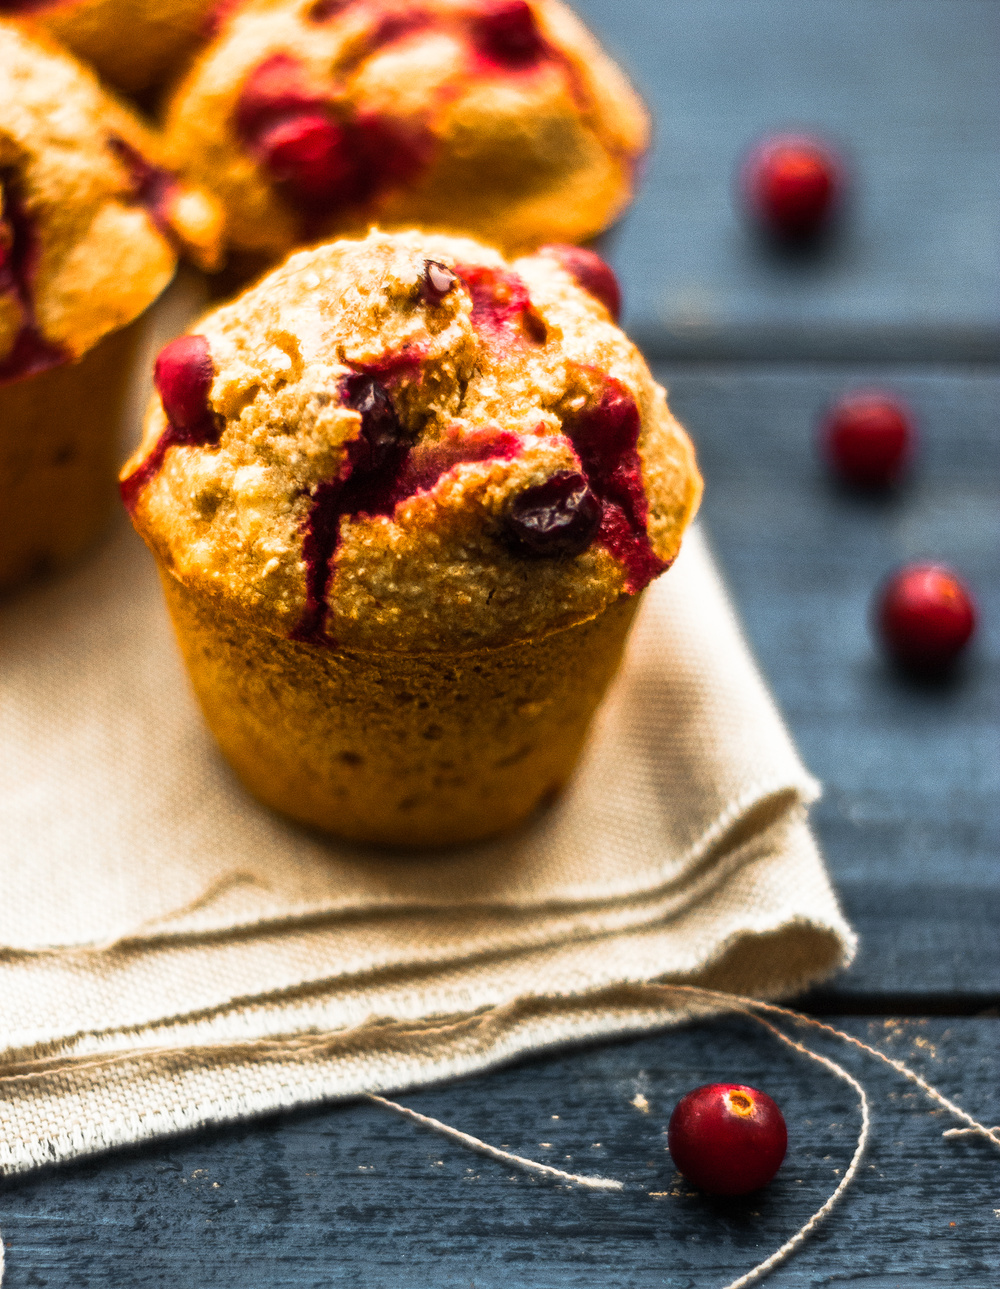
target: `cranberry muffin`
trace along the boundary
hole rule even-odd
[[[230,246],[265,265],[297,246],[336,234],[362,234],[376,221],[383,228],[415,227],[477,236],[512,253],[549,241],[581,243],[613,223],[630,200],[649,133],[647,113],[621,73],[571,12],[556,0],[259,0],[239,9],[194,65],[167,107],[166,133],[173,160],[192,180],[209,188],[225,206]]]
[[[74,556],[102,527],[114,497],[116,433],[127,376],[133,323],[171,281],[181,244],[207,267],[215,265],[219,249],[220,214],[210,199],[180,184],[158,162],[159,144],[137,118],[102,89],[94,76],[42,36],[13,23],[0,22],[0,509],[0,589],[14,584],[35,570],[60,566]]]
[[[302,252],[160,352],[143,444],[121,474],[124,498],[137,528],[156,556],[177,634],[208,722],[234,768],[259,799],[301,821],[352,839],[407,847],[472,841],[513,827],[562,786],[574,766],[595,708],[617,667],[639,592],[674,560],[701,491],[693,451],[640,354],[552,251],[513,261],[469,239],[374,231],[363,241],[344,240]]]
[[[28,17],[47,30],[79,58],[92,65],[106,82],[127,93],[137,93],[159,85],[181,69],[200,44],[208,39],[214,27],[214,16],[222,7],[219,0],[0,0],[0,13],[14,17]]]

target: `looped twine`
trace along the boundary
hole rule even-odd
[[[861,1083],[838,1063],[795,1040],[763,1015],[782,1018],[804,1027],[810,1027],[846,1043],[879,1060],[920,1088],[927,1097],[966,1125],[944,1131],[944,1138],[979,1136],[1000,1147],[1000,1127],[985,1127],[905,1064],[857,1038],[812,1017],[772,1003],[684,984],[647,985],[650,991],[685,996],[711,1004],[714,1011],[732,1011],[753,1019],[782,1043],[819,1064],[853,1089],[857,1096],[861,1121],[857,1144],[843,1178],[822,1206],[776,1251],[745,1274],[726,1285],[723,1289],[742,1289],[767,1275],[794,1252],[835,1208],[858,1172],[870,1132],[869,1099]],[[591,1190],[624,1190],[623,1182],[612,1179],[572,1174],[511,1153],[384,1098],[370,1094],[370,1101],[445,1135],[467,1147],[540,1176],[563,1181]]]

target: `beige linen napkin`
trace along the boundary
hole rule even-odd
[[[848,961],[855,947],[804,819],[815,792],[746,650],[700,533],[693,530],[675,567],[647,592],[621,674],[599,715],[582,764],[564,797],[525,832],[468,850],[417,858],[359,850],[302,831],[258,806],[233,778],[204,729],[178,659],[150,558],[125,524],[76,574],[17,597],[0,608],[0,1009],[0,1167],[14,1170],[172,1131],[317,1099],[393,1089],[478,1070],[518,1053],[565,1041],[659,1026],[681,1014],[641,988],[652,980],[684,981],[763,997],[791,993]]]

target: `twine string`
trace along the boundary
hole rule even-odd
[[[835,1209],[854,1180],[867,1147],[871,1124],[869,1102],[864,1086],[840,1064],[800,1043],[759,1013],[769,1013],[832,1036],[884,1062],[923,1091],[927,1097],[967,1125],[945,1131],[943,1137],[982,1136],[1000,1147],[1000,1128],[987,1128],[901,1061],[891,1057],[859,1039],[814,1018],[779,1005],[699,987],[679,985],[648,985],[649,989],[696,997],[752,1019],[793,1050],[821,1065],[851,1088],[857,1096],[861,1121],[857,1142],[849,1165],[834,1191],[797,1231],[773,1253],[744,1274],[725,1285],[722,1289],[741,1289],[763,1278],[788,1258]],[[493,1146],[441,1122],[373,1094],[368,1099],[448,1137],[469,1148],[538,1175],[558,1178],[588,1189],[621,1191],[625,1188],[620,1181],[568,1173]]]
[[[624,1190],[623,1183],[617,1180],[570,1173],[512,1153],[489,1144],[440,1121],[420,1113],[377,1095],[369,1094],[368,1099],[374,1103],[391,1110],[410,1120],[444,1135],[475,1151],[530,1172],[569,1182],[586,1189],[616,1191]]]
[[[814,1028],[853,1046],[886,1064],[922,1090],[926,1096],[965,1124],[966,1128],[945,1130],[941,1136],[948,1137],[971,1135],[981,1136],[1000,1148],[1000,1127],[988,1127],[981,1123],[902,1062],[855,1037],[815,1018],[772,1003],[704,989],[696,986],[674,985],[651,985],[651,989],[662,989],[674,992],[699,995],[708,1000],[720,1002],[743,1014],[753,1015],[756,1010],[784,1017],[797,1024]]]
[[[870,1118],[868,1098],[862,1084],[836,1062],[812,1050],[791,1038],[762,1017],[749,1011],[745,1013],[790,1047],[824,1066],[853,1089],[858,1096],[861,1124],[857,1144],[850,1163],[838,1185],[821,1207],[776,1251],[745,1274],[728,1284],[723,1289],[740,1289],[763,1277],[785,1260],[807,1239],[812,1232],[837,1206],[856,1174],[867,1146],[870,1128]]]
[[[652,993],[682,995],[710,1004],[715,1012],[732,1011],[752,1019],[793,1050],[825,1067],[828,1071],[851,1087],[858,1097],[861,1123],[857,1144],[844,1176],[826,1201],[781,1248],[723,1289],[741,1289],[766,1275],[797,1249],[838,1204],[856,1175],[867,1144],[870,1128],[869,1102],[862,1084],[838,1063],[800,1043],[765,1018],[766,1014],[787,1020],[798,1026],[809,1027],[848,1044],[889,1066],[965,1126],[944,1131],[943,1138],[979,1136],[1000,1148],[1000,1126],[986,1127],[904,1063],[857,1038],[826,1023],[780,1005],[691,985],[673,984],[651,984],[644,987]],[[589,1190],[622,1191],[625,1185],[619,1180],[570,1173],[512,1153],[378,1095],[368,1094],[369,1101],[455,1140],[467,1148],[538,1175],[571,1183]],[[59,1062],[57,1057],[37,1062],[35,1068],[0,1076],[0,1084],[37,1079],[68,1070],[87,1070],[164,1055],[178,1056],[178,1048],[157,1048],[108,1055],[92,1060]],[[274,1040],[250,1044],[244,1040],[210,1045],[212,1051],[255,1047],[288,1054],[310,1055],[329,1041],[329,1035],[317,1035],[293,1045]],[[0,1234],[0,1287],[4,1279],[5,1255],[3,1239]]]

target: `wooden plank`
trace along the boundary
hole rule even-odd
[[[612,52],[631,70],[655,114],[656,140],[639,201],[608,241],[625,286],[627,325],[653,355],[674,356],[994,359],[1000,356],[1000,155],[994,143],[1000,132],[1000,6],[990,0],[771,0],[581,0],[576,6]],[[748,146],[765,135],[790,128],[814,131],[844,151],[854,177],[851,198],[836,237],[812,254],[777,254],[754,235],[733,198],[733,176]]]
[[[707,482],[704,515],[752,643],[810,767],[827,786],[814,815],[835,881],[863,941],[860,957],[826,1004],[850,1008],[868,996],[910,999],[915,1007],[960,994],[968,1008],[1000,999],[1000,881],[1000,688],[997,684],[1000,606],[996,569],[1000,545],[1000,440],[996,423],[1000,380],[990,372],[824,367],[764,368],[706,364],[657,369],[670,388],[671,405],[696,437]],[[947,560],[967,575],[980,601],[982,624],[975,650],[952,684],[937,687],[908,683],[885,666],[866,622],[873,591],[903,561],[927,556]],[[913,407],[923,433],[919,464],[911,483],[887,499],[859,496],[833,486],[813,452],[815,423],[830,400],[846,389],[874,383],[901,393]]]
[[[853,1151],[859,1120],[853,1092],[744,1021],[723,1021],[528,1063],[404,1098],[407,1104],[519,1152],[624,1180],[624,1193],[588,1193],[532,1180],[367,1104],[320,1110],[190,1138],[5,1184],[1,1210],[9,1264],[5,1289],[65,1289],[82,1285],[126,1289],[195,1284],[221,1289],[296,1289],[360,1285],[367,1289],[558,1289],[717,1289],[778,1247],[833,1190]],[[859,1073],[873,1100],[872,1146],[847,1202],[790,1264],[767,1281],[776,1288],[828,1285],[987,1289],[1000,1269],[997,1241],[996,1154],[984,1143],[941,1139],[948,1124],[883,1066],[844,1054],[839,1046],[824,1049]],[[782,1104],[790,1129],[790,1155],[772,1188],[742,1201],[709,1201],[678,1180],[666,1151],[664,1132],[674,1100],[694,1086],[719,1079],[760,1085]],[[849,1021],[849,1030],[912,1063],[943,1090],[995,1121],[998,1068],[997,1020],[911,1021]],[[648,1114],[632,1104],[639,1092],[649,1101]]]

